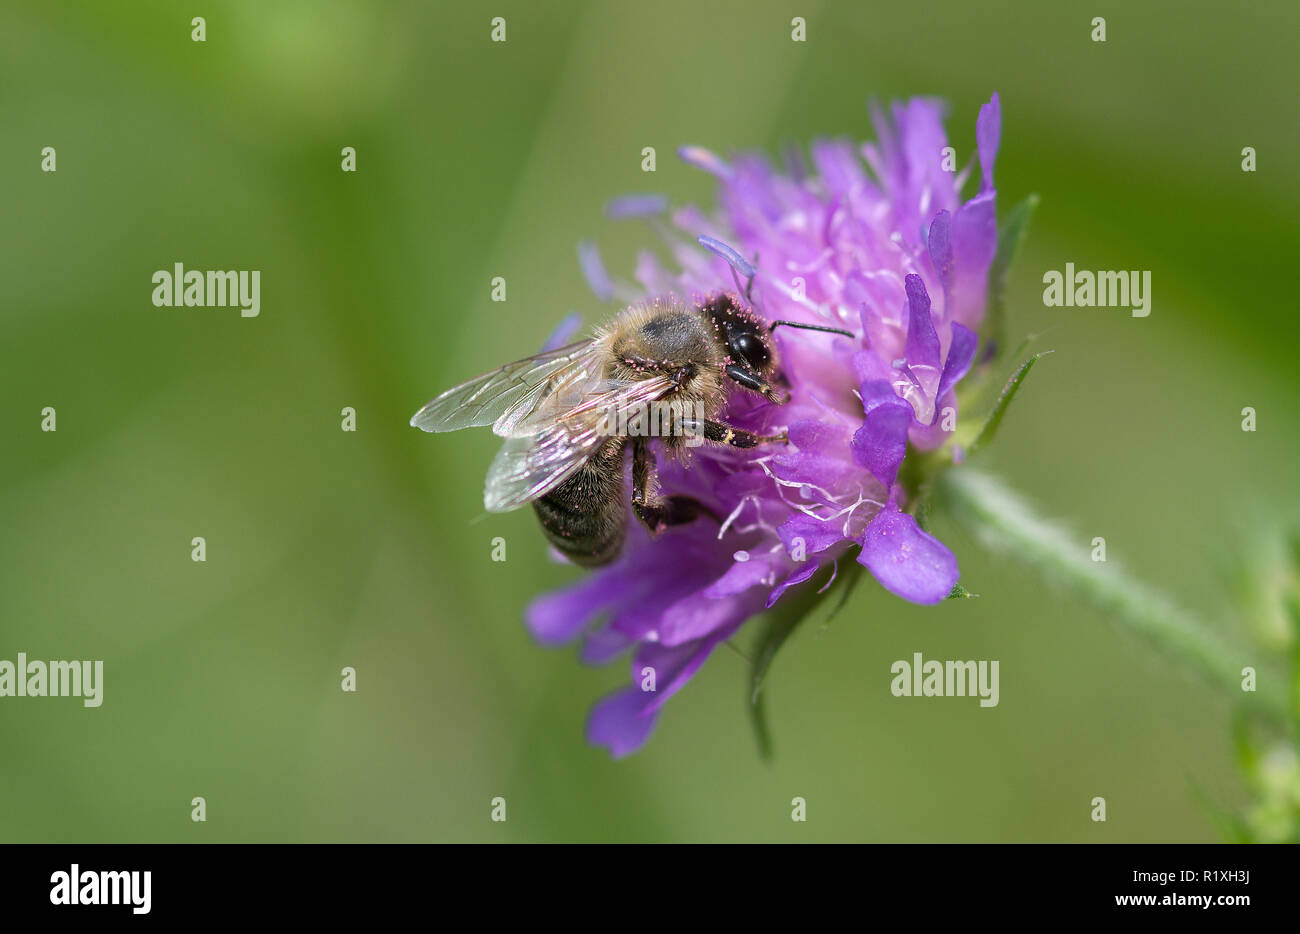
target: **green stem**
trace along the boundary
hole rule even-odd
[[[936,481],[935,496],[957,520],[974,532],[988,546],[1008,553],[1035,567],[1047,577],[1064,584],[1168,654],[1257,711],[1281,723],[1288,722],[1288,708],[1280,682],[1270,677],[1246,651],[1230,644],[1162,594],[1133,579],[1112,564],[1092,561],[1090,552],[1066,529],[1040,517],[1021,496],[990,475],[964,467],[944,471]],[[1242,669],[1248,665],[1257,669],[1257,691],[1242,692]]]

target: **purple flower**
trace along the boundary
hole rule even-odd
[[[685,684],[719,643],[729,638],[751,617],[852,553],[888,591],[914,603],[935,604],[945,599],[959,579],[956,558],[910,516],[899,470],[908,451],[933,451],[945,443],[956,415],[955,387],[972,365],[996,240],[993,171],[1002,121],[996,94],[976,121],[980,193],[963,204],[958,193],[966,176],[945,170],[941,103],[921,98],[872,111],[877,140],[860,146],[845,140],[818,140],[810,147],[811,169],[797,155],[779,172],[761,154],[743,153],[728,161],[695,146],[681,150],[682,159],[718,177],[720,210],[711,215],[689,206],[659,219],[657,199],[620,199],[611,215],[646,217],[665,240],[679,270],[671,273],[651,251],[639,254],[635,276],[646,297],[672,293],[700,296],[738,285],[752,273],[752,304],[763,317],[849,329],[857,341],[794,328],[776,332],[782,369],[790,381],[791,401],[779,407],[742,393],[733,393],[724,416],[730,424],[767,434],[787,427],[790,444],[743,451],[705,444],[683,462],[660,458],[659,480],[664,492],[696,496],[724,522],[696,521],[651,537],[634,522],[620,559],[528,607],[527,625],[544,645],[581,640],[580,658],[599,665],[630,651],[632,684],[597,703],[587,723],[588,739],[622,757],[645,743],[666,700]],[[592,247],[583,247],[583,263],[602,296],[614,291]]]

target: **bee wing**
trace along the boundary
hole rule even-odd
[[[509,435],[508,427],[523,419],[562,382],[572,382],[595,368],[598,346],[594,340],[584,340],[511,363],[448,390],[426,404],[410,420],[411,425],[428,432],[443,432],[498,423],[493,429],[499,434]]]
[[[552,373],[548,378],[520,396],[493,424],[493,432],[502,437],[534,435],[561,420],[580,413],[572,411],[586,401],[601,397],[609,388],[610,381],[603,376],[606,345],[607,341],[593,341],[573,355],[562,368]]]
[[[613,433],[609,421],[641,405],[658,400],[675,385],[669,376],[655,376],[633,381],[604,380],[597,391],[580,398],[557,419],[544,426],[528,423],[529,433],[517,433],[506,440],[489,469],[485,485],[484,504],[489,513],[509,511],[550,493],[579,470]]]

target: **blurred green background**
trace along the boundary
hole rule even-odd
[[[1011,275],[1011,335],[1049,330],[1038,346],[1057,350],[1034,371],[987,461],[1053,516],[1071,517],[1082,541],[1105,535],[1110,557],[1236,637],[1248,628],[1223,576],[1255,509],[1295,505],[1297,132],[1294,3],[892,4],[781,2],[534,3],[207,2],[11,3],[0,10],[0,315],[0,423],[0,656],[105,660],[104,706],[86,710],[76,699],[0,699],[0,839],[7,841],[588,841],[592,840],[1173,841],[1216,839],[1191,787],[1231,806],[1246,798],[1229,756],[1228,703],[1126,633],[938,518],[976,600],[912,607],[868,581],[831,626],[805,625],[778,658],[766,686],[777,759],[760,763],[744,710],[746,662],[723,648],[669,707],[648,747],[622,763],[583,743],[588,705],[628,677],[625,663],[595,670],[533,644],[520,619],[528,599],[577,575],[549,561],[530,511],[484,517],[480,486],[496,442],[487,430],[433,438],[408,427],[408,417],[438,390],[535,349],[570,308],[592,323],[612,312],[587,293],[574,256],[580,238],[598,240],[610,270],[625,277],[649,233],[602,217],[609,196],[648,190],[707,205],[711,180],[674,158],[680,143],[770,150],[817,135],[869,136],[865,100],[930,93],[951,101],[950,140],[967,162],[979,104],[999,90],[1005,116],[997,172],[1001,210],[1035,191],[1043,200]],[[919,650],[928,657],[1000,659],[1001,705],[891,697],[889,664]],[[1153,270],[1153,314],[1042,307],[1041,273],[1070,261],[1080,268]],[[178,261],[197,269],[261,269],[262,313],[153,307],[151,274]],[[1107,823],[1088,820],[1093,795],[1108,799]],[[507,797],[508,822],[489,821],[489,800]],[[358,693],[340,692],[341,667],[357,668]],[[490,302],[490,279],[507,277],[508,302]],[[1089,41],[1094,15],[1107,16],[1108,42]],[[658,173],[641,173],[642,147],[657,147]],[[1259,172],[1241,172],[1241,147],[1257,148]],[[340,172],[341,147],[357,148],[357,173]],[[507,17],[508,42],[488,41],[495,15]],[[40,432],[42,407],[57,407],[58,432]],[[190,41],[193,15],[207,17],[207,43]],[[807,18],[808,42],[791,42],[791,17]],[[57,148],[57,173],[39,171],[43,146]],[[794,795],[808,799],[808,822],[789,820]],[[191,562],[191,537],[207,538],[207,563]],[[1258,409],[1258,432],[1240,431],[1244,405]],[[341,407],[356,407],[358,431],[340,431]],[[508,540],[508,562],[489,560],[494,536]],[[207,798],[207,823],[189,820],[196,795]]]

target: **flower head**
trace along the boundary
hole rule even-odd
[[[632,684],[596,704],[587,723],[588,739],[622,757],[646,742],[663,704],[693,676],[714,649],[754,616],[840,560],[858,560],[886,590],[914,603],[935,604],[947,597],[959,579],[956,558],[908,513],[908,492],[899,475],[907,452],[936,451],[948,439],[957,412],[955,388],[973,364],[997,236],[992,172],[1000,134],[1000,108],[995,94],[976,121],[980,192],[963,204],[959,192],[965,177],[946,170],[942,104],[921,98],[873,111],[875,143],[822,140],[812,143],[810,168],[798,154],[779,172],[760,154],[741,154],[728,161],[694,146],[681,150],[682,159],[716,176],[721,190],[716,214],[684,206],[665,223],[663,200],[639,195],[610,203],[611,217],[646,216],[668,245],[679,270],[670,272],[651,251],[640,254],[635,272],[641,298],[673,293],[698,298],[725,288],[748,294],[756,313],[768,319],[848,329],[856,338],[792,329],[774,331],[791,398],[784,407],[733,392],[724,415],[730,425],[766,434],[788,429],[789,444],[739,450],[706,444],[684,461],[660,459],[659,482],[664,492],[694,496],[723,521],[698,520],[651,537],[634,523],[618,561],[534,602],[527,611],[528,627],[544,645],[581,640],[581,659],[602,664],[631,651]],[[583,246],[582,265],[597,294],[636,294],[637,290],[610,282],[593,247]]]

